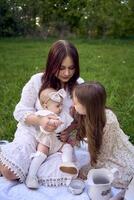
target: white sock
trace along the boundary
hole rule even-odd
[[[47,155],[41,152],[37,151],[35,154],[35,155],[32,160],[31,163],[28,174],[28,176],[32,176],[32,177],[36,176],[38,170],[41,164],[46,160],[47,156]]]
[[[64,144],[62,148],[62,161],[65,162],[73,162],[73,149],[71,145],[69,144]]]

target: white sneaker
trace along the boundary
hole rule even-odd
[[[133,178],[129,184],[125,194],[125,200],[133,200],[134,198],[134,176]]]
[[[59,167],[62,172],[71,174],[74,175],[72,174],[76,175],[78,172],[78,170],[76,166],[71,162],[65,162],[61,164],[60,167]]]
[[[39,186],[38,180],[36,176],[32,177],[33,176],[27,176],[25,183],[26,183],[27,187],[33,189],[37,189]]]

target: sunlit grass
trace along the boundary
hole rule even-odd
[[[125,133],[129,135],[132,142],[134,143],[134,89],[133,91],[134,83],[134,41],[108,40],[107,41],[97,40],[92,41],[88,40],[80,39],[75,40],[71,40],[75,45],[78,49],[80,56],[81,76],[86,80],[96,80],[100,82],[105,85],[107,91],[108,97],[107,105],[113,109],[113,110],[117,115],[121,126]],[[32,74],[36,73],[41,71],[45,65],[47,55],[50,47],[54,39],[50,39],[45,41],[41,40],[8,39],[0,40],[0,139],[5,139],[12,140],[16,127],[16,123],[13,117],[12,113],[16,104],[19,100],[22,88]]]

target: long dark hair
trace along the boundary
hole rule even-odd
[[[74,94],[78,100],[79,103],[83,105],[86,109],[86,115],[81,115],[79,119],[80,120],[79,125],[80,125],[78,134],[79,133],[78,137],[83,140],[86,136],[87,138],[88,143],[88,147],[91,157],[91,164],[93,165],[97,162],[97,158],[102,143],[103,131],[106,121],[105,109],[106,99],[106,93],[105,89],[100,83],[91,81],[93,82],[88,82],[78,85],[74,88]]]
[[[67,85],[70,94],[79,76],[79,58],[77,50],[73,44],[65,40],[59,40],[53,44],[49,52],[47,60],[46,67],[44,73],[42,77],[42,86],[41,86],[39,94],[40,94],[42,90],[46,88],[51,87],[57,90],[61,88],[61,84],[59,79],[55,76],[58,72],[59,73],[61,65],[66,56],[70,56],[73,62],[75,70],[74,74],[68,82]]]

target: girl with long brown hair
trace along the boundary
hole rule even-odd
[[[78,138],[81,140],[87,139],[89,153],[91,159],[89,164],[83,167],[80,172],[80,177],[84,178],[84,175],[86,178],[88,171],[92,168],[100,168],[104,167],[109,169],[112,168],[117,168],[119,171],[119,176],[115,180],[113,185],[120,187],[126,187],[131,179],[134,175],[134,147],[128,140],[128,138],[121,129],[119,125],[118,121],[114,113],[110,109],[106,108],[106,92],[104,87],[100,83],[96,82],[86,82],[88,83],[83,83],[75,87],[73,93],[73,98],[75,110],[79,113],[80,117],[79,129],[78,134]]]

